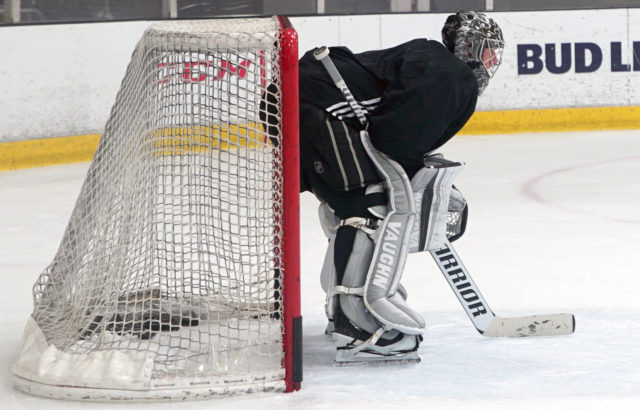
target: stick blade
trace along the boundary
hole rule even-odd
[[[541,336],[549,336],[568,335],[574,333],[575,329],[575,318],[573,314],[561,313],[557,314],[537,315],[512,318],[503,318],[496,316],[484,332],[482,336],[491,337],[518,337]]]

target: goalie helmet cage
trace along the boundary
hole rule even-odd
[[[299,216],[297,35],[285,17],[176,21],[152,24],[137,45],[55,258],[34,284],[34,310],[28,321],[19,357],[13,368],[15,386],[30,393],[57,398],[100,400],[179,400],[250,391],[298,391],[302,377],[299,272]]]

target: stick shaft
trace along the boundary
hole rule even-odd
[[[349,105],[357,117],[360,123],[365,127],[367,123],[367,119],[365,115],[366,111],[362,108],[353,95],[329,55],[329,49],[323,46],[314,51],[314,57],[322,63],[335,85],[340,89]]]
[[[490,325],[495,317],[493,313],[463,264],[457,253],[449,241],[447,239],[443,248],[436,250],[431,250],[430,252],[465,311],[478,331],[482,334]]]

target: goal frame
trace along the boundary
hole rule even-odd
[[[277,248],[275,258],[279,260],[279,268],[274,272],[276,282],[280,282],[279,289],[282,304],[278,317],[281,328],[281,365],[278,379],[269,380],[260,375],[238,376],[229,385],[227,381],[205,386],[197,380],[186,379],[189,385],[172,390],[130,390],[128,385],[121,388],[105,386],[85,387],[62,382],[49,384],[14,372],[13,382],[20,390],[45,397],[79,400],[102,401],[145,401],[203,399],[216,395],[225,395],[257,391],[276,391],[292,392],[300,389],[302,380],[302,325],[300,291],[300,264],[299,177],[298,36],[288,18],[283,16],[273,16],[279,26],[278,34],[279,50],[276,59],[280,73],[280,124],[281,182],[280,189],[273,191],[280,199],[276,216],[279,220]],[[48,346],[56,350],[45,338],[33,318],[30,316],[25,333],[26,348],[43,352]],[[57,352],[64,356],[64,360],[72,360],[74,353]],[[127,362],[120,360],[117,364],[122,365]]]
[[[283,124],[283,173],[285,180],[283,187],[284,217],[284,280],[283,295],[284,329],[283,337],[286,392],[300,390],[302,378],[302,328],[300,282],[300,216],[299,195],[300,185],[299,174],[299,101],[298,78],[298,37],[289,19],[284,16],[278,16],[281,27],[280,41],[282,45],[280,57],[282,88]]]

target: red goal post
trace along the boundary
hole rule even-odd
[[[284,304],[285,329],[290,329],[284,333],[285,358],[285,367],[287,371],[287,391],[299,390],[302,379],[302,330],[300,284],[300,224],[299,193],[300,187],[299,174],[299,106],[298,73],[298,36],[291,23],[287,17],[278,17],[282,30],[280,36],[281,52],[280,56],[282,73],[283,125],[283,151],[284,159],[283,164],[285,180],[284,189],[285,225],[284,240],[284,263],[285,267]]]

